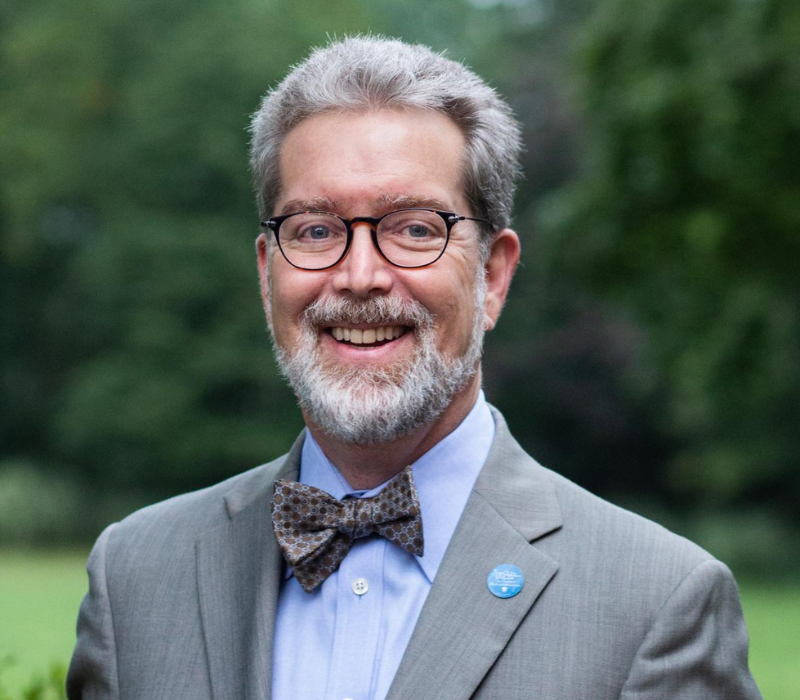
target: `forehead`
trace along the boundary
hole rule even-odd
[[[392,206],[392,202],[419,202],[419,206],[434,206],[463,212],[466,204],[462,185],[462,167],[465,142],[462,132],[454,122],[441,113],[417,109],[402,110],[382,110],[354,113],[327,112],[305,119],[287,135],[280,153],[281,186],[276,208],[279,212],[292,203],[322,201],[330,202],[340,214],[364,215]]]

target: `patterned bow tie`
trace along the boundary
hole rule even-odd
[[[411,553],[421,557],[423,553],[422,523],[419,503],[410,465],[394,478],[377,496],[370,498],[350,498],[340,501],[320,489],[300,483],[284,480],[276,481],[273,499],[273,523],[276,537],[285,558],[305,592],[311,592],[338,568],[356,539],[377,533]]]

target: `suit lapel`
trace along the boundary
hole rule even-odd
[[[557,569],[558,563],[530,543],[560,528],[560,510],[546,472],[533,461],[511,437],[500,414],[495,412],[496,438],[442,563],[386,700],[463,700],[473,694]],[[297,479],[302,443],[302,434],[281,465],[269,465],[237,483],[225,499],[228,519],[216,529],[202,535],[197,542],[197,567],[199,602],[214,700],[270,700],[274,626],[278,595],[284,564],[273,533],[269,503],[276,478]],[[486,577],[496,565],[511,563],[522,569],[526,581],[521,593],[510,599],[497,599],[487,590]]]
[[[302,441],[302,435],[290,451],[280,468],[257,470],[240,481],[224,499],[228,518],[222,525],[200,537],[196,543],[199,602],[213,696],[215,700],[269,700],[272,670],[273,632],[278,595],[283,571],[283,562],[272,528],[270,501],[274,483],[277,478],[297,478]]]
[[[511,437],[501,416],[495,412],[497,430],[492,449],[444,557],[386,700],[462,700],[472,695],[536,600],[555,574],[559,563],[529,543],[558,529],[561,524],[560,509],[546,472],[533,461]],[[487,575],[499,564],[514,564],[522,570],[525,580],[523,590],[512,598],[500,599],[491,594],[487,586]]]

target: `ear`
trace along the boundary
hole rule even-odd
[[[269,303],[269,270],[268,272],[269,260],[268,239],[266,233],[261,233],[256,240],[257,263],[259,276],[262,301],[268,324],[271,326],[271,311]]]
[[[503,229],[494,235],[488,259],[485,265],[485,271],[487,286],[484,326],[485,330],[491,330],[495,327],[509,290],[512,278],[520,257],[520,243],[517,235],[512,229]]]

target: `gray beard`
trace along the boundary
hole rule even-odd
[[[433,423],[475,375],[481,354],[484,331],[483,320],[486,285],[482,267],[477,275],[473,326],[469,347],[460,357],[447,358],[437,349],[433,315],[417,301],[388,297],[378,297],[362,300],[334,297],[319,299],[306,308],[301,317],[301,333],[297,346],[291,349],[282,348],[272,339],[278,364],[310,421],[334,438],[348,444],[371,445],[397,440]],[[416,350],[411,358],[385,367],[326,365],[320,357],[318,339],[323,327],[349,324],[410,325],[416,336]]]

